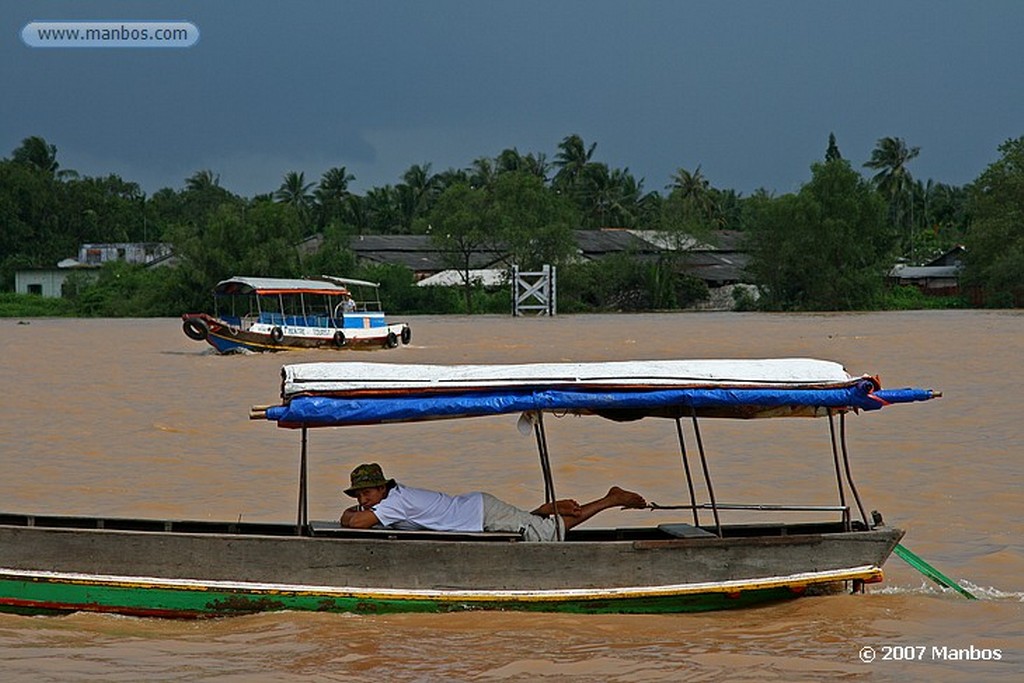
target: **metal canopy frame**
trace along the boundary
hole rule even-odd
[[[716,499],[697,415],[690,415],[691,426],[699,455],[704,487],[708,494],[709,502],[698,504],[681,417],[674,419],[690,505],[649,505],[654,509],[688,509],[692,511],[694,526],[701,527],[698,510],[711,509],[716,536],[722,537],[723,533],[719,512],[723,510],[794,511],[802,512],[821,511],[841,513],[845,530],[852,530],[850,508],[846,501],[846,489],[853,496],[865,528],[872,528],[852,477],[847,444],[845,412],[830,410],[828,416],[830,435],[839,502],[838,506],[721,503]],[[525,414],[533,427],[544,485],[545,502],[554,505],[557,500],[542,410]],[[308,534],[308,427],[302,426],[301,436],[296,535]],[[557,540],[564,540],[563,528],[556,520]],[[838,432],[834,421],[838,412],[839,425]]]
[[[690,509],[693,513],[694,526],[700,526],[698,510],[711,509],[713,517],[716,534],[722,537],[722,529],[719,514],[719,510],[800,511],[840,512],[845,530],[852,530],[850,508],[846,501],[846,489],[850,491],[857,504],[865,528],[872,528],[852,476],[846,437],[846,411],[837,411],[830,409],[828,415],[834,466],[839,498],[839,506],[719,503],[716,499],[697,417],[691,416],[692,428],[699,455],[705,487],[708,493],[709,503],[697,503],[694,485],[681,418],[675,418],[676,428],[685,478],[690,501],[690,505],[652,506],[658,509]],[[838,413],[839,421],[838,436],[835,424],[835,418]]]

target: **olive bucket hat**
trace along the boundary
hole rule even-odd
[[[357,497],[359,489],[370,488],[380,486],[387,486],[389,489],[395,486],[395,480],[386,478],[383,473],[381,466],[376,463],[358,465],[351,473],[351,484],[350,488],[343,490],[345,494],[351,497]]]

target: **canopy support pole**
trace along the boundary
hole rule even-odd
[[[849,531],[851,528],[851,521],[849,511],[846,505],[845,488],[843,485],[838,444],[834,421],[834,411],[829,409],[828,414],[828,418],[835,472],[838,489],[840,505],[844,508],[842,515],[842,520],[845,530]]]
[[[705,481],[712,509],[716,530],[716,534],[721,538],[723,534],[718,512],[718,509],[711,481],[702,439],[699,428],[698,421],[694,410],[694,413],[691,418],[698,448]]]
[[[302,426],[301,432],[300,470],[299,477],[298,509],[296,531],[296,535],[302,535],[308,523],[307,477],[307,455],[308,427]]]
[[[848,454],[846,435],[846,428],[845,412],[840,415],[840,441],[847,482],[856,502],[866,529],[870,529],[871,525],[866,514],[856,487],[852,477]]]
[[[549,454],[543,420],[543,411],[537,411],[534,426],[545,489],[545,503],[551,503],[554,512],[557,541],[563,541],[562,527],[558,522],[559,517],[555,503],[556,499]]]
[[[684,469],[692,508],[694,526],[699,527],[698,507],[696,501],[692,477],[688,461],[683,429],[681,423],[681,419],[677,417],[675,420],[678,439],[681,452],[681,457]]]

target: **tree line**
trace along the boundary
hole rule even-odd
[[[686,275],[677,250],[656,258],[625,254],[599,264],[576,262],[573,230],[618,227],[661,231],[668,239],[709,241],[718,230],[739,231],[750,256],[749,273],[761,296],[740,305],[771,310],[849,310],[926,305],[921,296],[886,288],[884,275],[898,259],[920,265],[958,243],[967,247],[964,281],[976,304],[1005,307],[1024,304],[1024,137],[1006,141],[999,149],[1002,156],[965,187],[914,179],[909,166],[921,151],[892,136],[879,139],[869,159],[858,165],[844,158],[831,134],[821,160],[810,160],[810,177],[797,192],[777,196],[764,189],[748,195],[714,187],[699,167],[677,170],[659,190],[650,190],[626,168],[613,168],[596,158],[597,145],[574,134],[562,138],[553,157],[506,148],[494,157],[479,157],[464,168],[433,172],[429,163],[411,165],[397,184],[371,188],[361,195],[349,189],[355,177],[343,167],[330,168],[316,182],[297,171],[285,173],[279,188],[247,198],[222,188],[216,172],[197,170],[180,189],[164,188],[147,197],[138,184],[114,175],[87,178],[59,165],[56,146],[37,136],[26,138],[0,166],[0,284],[11,292],[16,269],[52,266],[88,242],[172,242],[178,266],[148,270],[119,263],[105,265],[97,281],[70,278],[66,295],[74,313],[82,315],[173,315],[207,308],[214,283],[235,274],[292,277],[330,273],[384,281],[386,302],[396,312],[508,311],[507,293],[489,295],[468,278],[477,254],[493,250],[527,270],[548,262],[558,266],[561,310],[671,309],[690,305],[708,295],[704,283]],[[426,234],[465,279],[461,293],[412,287],[412,273],[402,268],[358,264],[348,246],[352,237],[370,234]],[[316,235],[320,248],[310,253],[301,244]],[[943,305],[969,305],[962,298]]]

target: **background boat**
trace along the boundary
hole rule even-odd
[[[186,336],[196,341],[205,341],[221,353],[248,351],[272,351],[321,348],[348,349],[394,348],[411,341],[411,328],[407,323],[387,323],[378,292],[379,284],[366,281],[323,276],[319,279],[296,279],[236,277],[218,283],[214,290],[215,314],[191,313],[182,315],[182,329]]]

